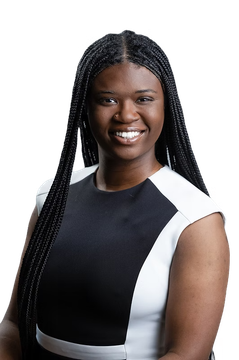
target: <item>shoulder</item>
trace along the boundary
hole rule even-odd
[[[163,195],[166,197],[189,222],[192,223],[204,217],[213,213],[220,212],[221,214],[221,210],[219,207],[211,198],[196,187],[183,177],[169,168],[170,167],[166,166],[165,167],[153,175],[149,178]]]
[[[38,213],[39,214],[50,189],[53,183],[54,179],[49,179],[41,185],[37,192],[36,198],[36,202]],[[82,180],[86,177],[92,173],[97,169],[98,165],[92,165],[94,166],[87,167],[77,171],[74,171],[72,174],[70,184],[73,184]]]

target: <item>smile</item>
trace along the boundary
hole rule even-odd
[[[131,131],[127,132],[115,132],[114,134],[117,136],[121,137],[125,139],[131,139],[140,135],[142,133],[139,131]]]
[[[110,137],[116,142],[119,144],[128,145],[133,144],[137,142],[141,139],[145,132],[146,131],[132,131],[122,132],[116,131],[118,132],[110,133]]]

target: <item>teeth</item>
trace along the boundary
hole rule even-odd
[[[115,133],[117,137],[118,136],[126,139],[130,139],[135,137],[139,135],[141,133],[138,131],[132,131],[130,132],[117,132]]]

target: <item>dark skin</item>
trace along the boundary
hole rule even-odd
[[[99,169],[96,176],[97,187],[103,190],[109,190],[116,191],[131,187],[143,181],[163,166],[156,161],[155,152],[155,143],[159,136],[162,130],[164,119],[164,98],[161,85],[157,78],[146,68],[137,66],[133,64],[126,63],[108,68],[97,76],[92,87],[88,107],[89,120],[93,134],[98,144],[99,158]],[[139,132],[138,136],[128,139],[115,135],[116,132],[132,132]]]

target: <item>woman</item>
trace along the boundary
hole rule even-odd
[[[83,359],[121,360],[125,359],[206,360],[213,357],[212,348],[219,324],[224,304],[228,272],[228,246],[219,209],[209,197],[191,148],[172,72],[166,56],[158,46],[148,38],[125,30],[120,35],[110,34],[97,41],[87,49],[78,66],[72,99],[67,132],[58,170],[54,180],[46,182],[38,191],[37,206],[30,221],[20,274],[16,281],[10,305],[1,326],[1,359]],[[86,168],[81,171],[71,174],[77,145],[77,131],[79,126],[81,131],[82,151]]]

